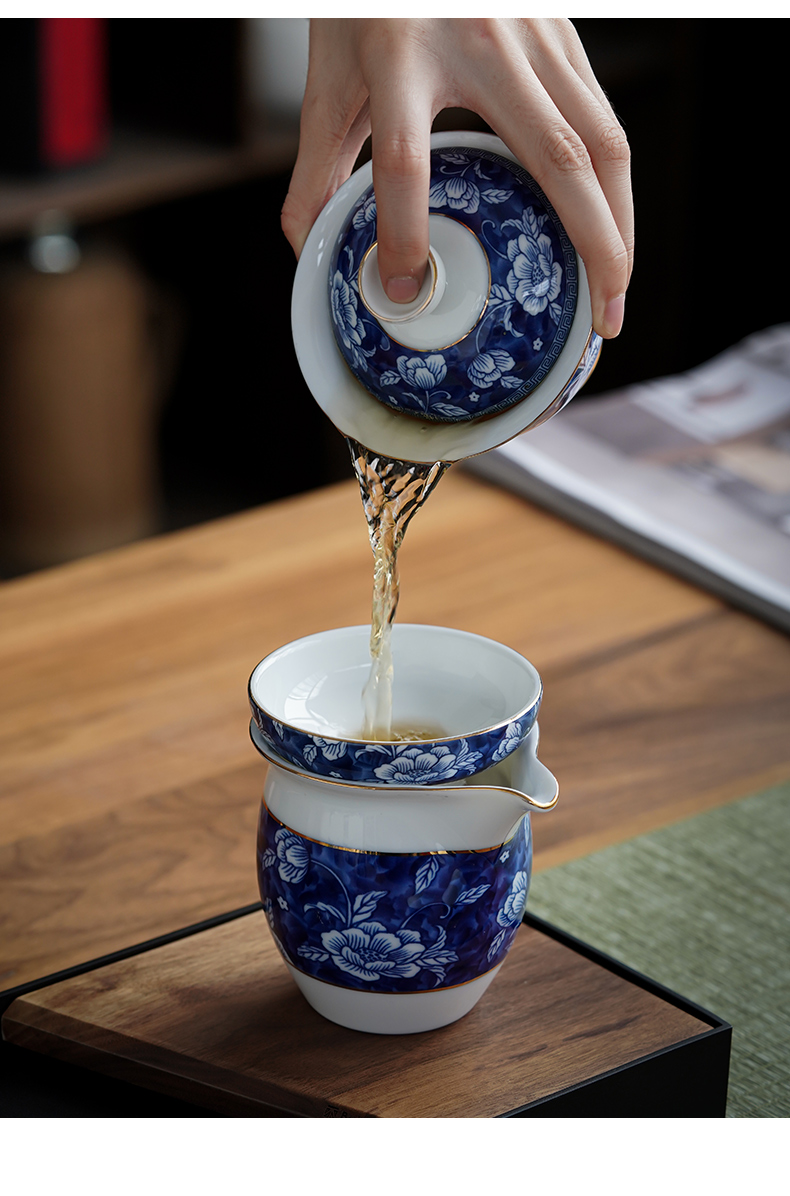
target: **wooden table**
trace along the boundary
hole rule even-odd
[[[249,743],[246,680],[258,659],[287,640],[328,627],[368,622],[372,562],[357,487],[350,481],[217,522],[86,559],[0,585],[0,884],[2,888],[0,988],[7,989],[258,900],[252,841],[264,769]],[[785,636],[683,582],[457,469],[449,474],[411,527],[401,554],[402,597],[398,620],[450,625],[498,638],[530,657],[544,678],[540,755],[560,779],[561,801],[553,813],[533,819],[538,870],[731,800],[790,776],[790,643]]]

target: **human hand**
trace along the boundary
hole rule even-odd
[[[367,135],[372,134],[373,181],[376,198],[379,266],[383,285],[392,301],[409,302],[419,290],[427,263],[431,125],[438,112],[449,106],[478,112],[538,182],[557,211],[586,268],[591,292],[594,329],[605,338],[619,334],[633,257],[633,210],[630,181],[630,154],[623,130],[595,77],[572,24],[566,19],[338,19],[311,21],[309,68],[301,121],[300,148],[282,214],[282,228],[298,256],[321,209],[350,174]]]

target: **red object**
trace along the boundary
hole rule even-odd
[[[43,18],[39,20],[40,73],[40,157],[45,164],[57,167],[76,165],[97,158],[106,147],[108,136],[108,109],[106,21],[100,18]]]

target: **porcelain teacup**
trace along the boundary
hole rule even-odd
[[[370,669],[370,628],[365,625],[329,630],[290,643],[270,654],[254,669],[248,686],[251,712],[263,739],[278,756],[309,772],[339,780],[384,784],[436,785],[459,780],[493,766],[517,748],[536,722],[542,695],[541,679],[532,664],[512,649],[489,638],[450,628],[416,624],[397,624],[391,629],[394,676],[392,726],[415,728],[440,726],[441,734],[418,734],[408,742],[372,742],[363,738],[361,694]]]

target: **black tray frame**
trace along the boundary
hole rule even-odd
[[[725,1116],[732,1027],[721,1018],[542,919],[526,911],[523,922],[602,967],[709,1025],[709,1030],[541,1099],[498,1115],[502,1117],[719,1117]],[[0,1038],[0,1116],[27,1117],[208,1117],[217,1115],[192,1104],[19,1047]],[[0,992],[0,1018],[17,997],[154,949],[259,911],[263,906],[256,902]],[[271,1114],[279,1117],[291,1115],[274,1109]]]

